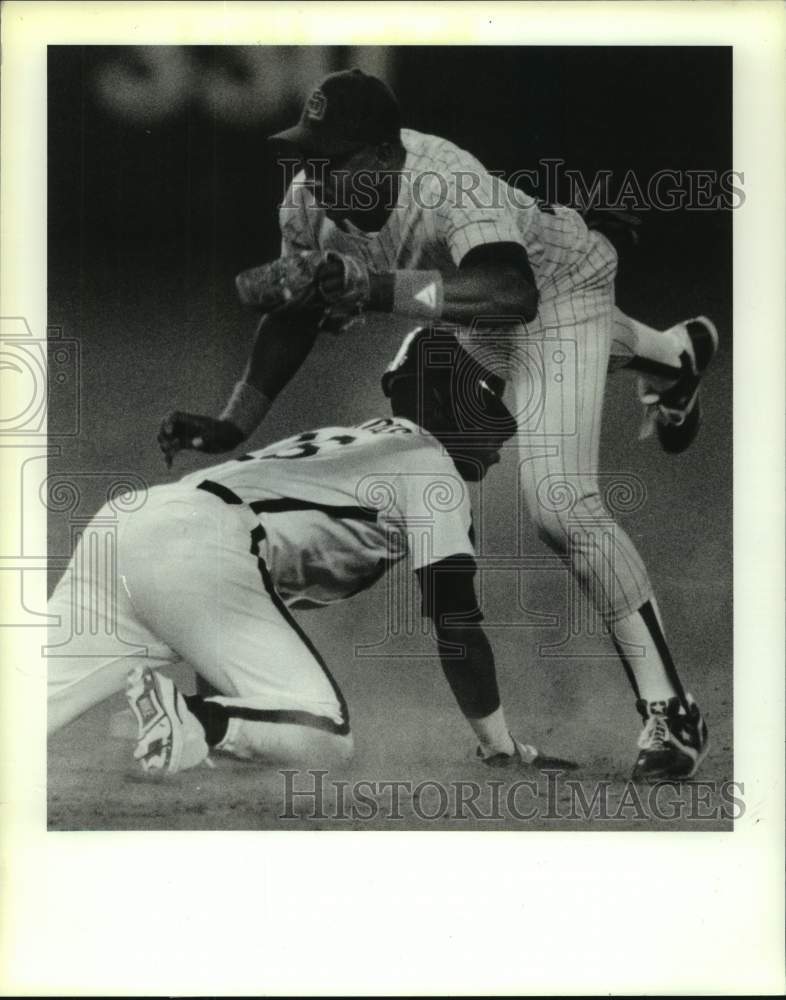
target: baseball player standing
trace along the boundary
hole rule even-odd
[[[613,341],[648,373],[642,396],[663,448],[679,452],[693,440],[700,422],[698,384],[717,347],[713,324],[700,316],[662,334],[626,317],[614,307],[615,249],[599,231],[589,229],[577,212],[563,206],[542,205],[488,173],[477,159],[444,139],[402,128],[398,101],[382,81],[353,69],[328,76],[306,101],[299,123],[274,137],[302,165],[280,209],[282,249],[279,261],[240,274],[236,281],[241,300],[264,315],[247,369],[217,423],[181,414],[165,423],[162,444],[170,454],[180,447],[220,450],[233,447],[256,429],[274,398],[307,356],[319,329],[341,330],[364,310],[407,316],[419,322],[447,321],[468,330],[471,351],[510,380],[519,427],[521,496],[542,540],[561,556],[605,622],[632,685],[643,724],[633,776],[651,780],[692,774],[707,751],[707,730],[701,712],[677,675],[647,571],[629,536],[611,518],[601,499],[597,477],[602,406]],[[532,419],[531,399],[541,388],[543,402]],[[545,383],[538,387],[538,362],[547,369]],[[569,497],[569,504],[550,502],[556,496]]]
[[[114,607],[118,636],[146,652],[127,677],[127,697],[138,722],[137,760],[146,772],[175,772],[201,764],[211,748],[243,758],[316,764],[350,757],[353,748],[347,704],[323,660],[289,610],[328,605],[364,591],[407,557],[421,589],[423,614],[431,619],[448,685],[478,738],[480,759],[492,766],[572,767],[571,762],[542,757],[535,748],[511,738],[500,701],[494,659],[475,594],[470,502],[464,481],[481,479],[517,426],[498,393],[499,381],[465,353],[453,336],[413,331],[382,381],[395,416],[371,420],[358,426],[315,429],[148,491],[145,504],[123,515],[118,533],[117,580],[96,576],[95,561],[78,548],[48,607],[68,627],[74,602],[91,602],[95,637],[107,631],[105,618]],[[48,731],[54,731],[124,686],[130,659],[87,647],[77,656],[50,659]],[[185,658],[219,694],[184,697],[159,668]],[[475,416],[471,425],[457,419],[470,409]]]

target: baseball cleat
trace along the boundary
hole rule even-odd
[[[645,724],[638,741],[639,752],[632,776],[634,781],[653,781],[673,779],[684,779],[692,777],[709,750],[708,730],[700,711],[690,695],[686,695],[688,706],[687,713],[677,696],[664,701],[648,702],[641,700],[635,704]]]
[[[208,748],[203,727],[188,708],[182,695],[170,678],[147,667],[135,666],[128,674],[126,692],[127,700],[137,722],[138,732],[134,758],[146,774],[169,774],[195,767],[208,758]]]
[[[676,382],[667,389],[658,391],[641,379],[639,381],[639,393],[641,401],[645,407],[645,419],[640,437],[648,437],[654,427],[663,450],[674,455],[687,449],[696,437],[701,421],[701,405],[699,389],[702,378],[717,352],[719,339],[715,326],[708,318],[701,316],[684,322],[691,350],[684,350],[681,356],[682,373]]]
[[[542,770],[576,770],[579,766],[577,762],[565,759],[541,754],[534,746],[524,744],[513,738],[515,750],[514,754],[507,754],[502,752],[490,754],[480,745],[477,749],[477,757],[490,768],[505,768],[521,766]]]

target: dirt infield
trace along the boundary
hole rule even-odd
[[[700,636],[686,629],[676,648],[692,650],[686,671],[709,722],[712,746],[697,779],[678,788],[635,786],[628,782],[639,724],[622,672],[612,658],[539,658],[531,638],[520,645],[509,630],[489,630],[500,660],[500,681],[513,731],[548,751],[575,758],[579,771],[540,775],[525,771],[491,771],[472,759],[473,742],[434,659],[358,658],[348,663],[338,655],[352,613],[365,620],[375,604],[368,595],[338,611],[302,616],[312,635],[327,654],[348,700],[357,746],[354,764],[341,771],[283,774],[284,768],[217,759],[215,769],[202,768],[162,781],[143,780],[131,767],[131,744],[108,738],[109,716],[124,707],[122,695],[92,710],[49,741],[49,829],[54,830],[379,830],[390,829],[449,830],[729,830],[740,809],[733,800],[740,790],[723,786],[732,779],[730,672],[723,633],[709,627],[710,611],[718,597],[708,589]],[[172,673],[185,690],[193,690],[193,672],[183,666]],[[686,603],[691,590],[684,582]]]

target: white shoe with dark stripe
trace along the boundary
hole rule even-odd
[[[522,743],[512,736],[515,751],[511,754],[499,752],[495,753],[489,751],[481,746],[477,746],[476,757],[490,768],[503,768],[518,767],[526,769],[531,768],[539,770],[576,770],[580,765],[572,760],[543,754],[534,746]]]
[[[687,449],[697,435],[701,421],[700,381],[717,352],[719,340],[717,330],[708,318],[701,316],[685,321],[690,348],[681,355],[682,374],[674,384],[665,390],[656,390],[643,379],[639,379],[639,397],[645,408],[645,418],[640,437],[647,437],[655,429],[662,448],[669,453],[679,453]]]
[[[182,695],[170,678],[147,667],[135,666],[127,676],[126,698],[137,722],[138,732],[134,758],[145,773],[173,773],[194,767],[208,759],[208,748],[203,727],[188,708]]]
[[[709,746],[707,726],[692,696],[686,694],[687,712],[677,696],[664,701],[647,702],[643,700],[637,701],[636,706],[645,724],[638,740],[639,753],[632,775],[634,781],[652,781],[689,778],[693,775],[708,752]]]

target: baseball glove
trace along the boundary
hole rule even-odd
[[[634,213],[616,209],[603,209],[590,207],[581,212],[588,229],[600,231],[611,242],[618,254],[638,246],[640,241],[639,231],[642,221],[640,217]]]
[[[243,303],[265,313],[278,311],[299,312],[314,310],[321,312],[324,320],[331,315],[342,318],[344,324],[348,317],[360,312],[370,297],[370,275],[366,266],[355,258],[334,252],[302,251],[240,273],[235,280],[239,296]]]

